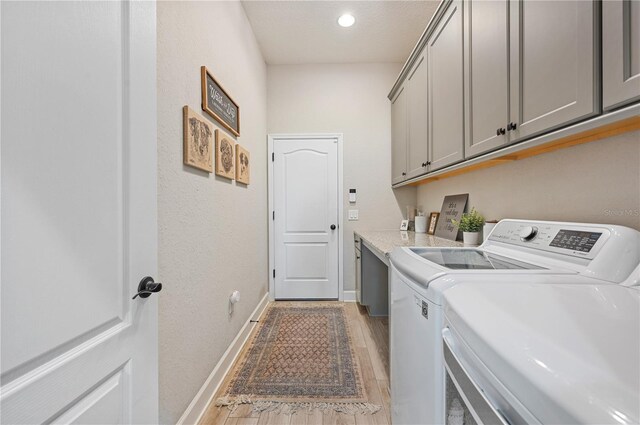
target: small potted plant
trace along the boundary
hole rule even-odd
[[[460,221],[452,220],[452,224],[458,227],[463,233],[463,241],[465,245],[471,245],[475,246],[479,245],[480,239],[480,232],[482,229],[485,222],[484,217],[474,209],[473,207],[469,213],[463,213]]]

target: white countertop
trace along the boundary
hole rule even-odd
[[[398,230],[364,231],[357,230],[353,232],[363,240],[368,248],[375,250],[378,256],[387,258],[393,249],[397,247],[460,247],[464,246],[462,242],[458,242],[445,239],[424,233],[417,233],[412,231],[402,232]]]

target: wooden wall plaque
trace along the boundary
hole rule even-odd
[[[239,106],[227,93],[207,69],[205,66],[201,66],[201,73],[202,109],[210,115],[229,131],[236,136],[240,136],[240,125]]]

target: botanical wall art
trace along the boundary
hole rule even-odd
[[[216,150],[216,159],[215,174],[230,179],[234,179],[235,175],[234,162],[234,143],[230,137],[220,130],[215,130]]]
[[[235,165],[236,171],[236,181],[248,185],[250,182],[250,156],[249,151],[244,148],[237,143],[235,147],[236,155],[236,161]]]
[[[210,173],[213,171],[213,161],[212,157],[213,151],[213,142],[214,132],[212,123],[187,106],[183,106],[183,127],[184,131],[183,142],[183,160],[184,164],[206,171]]]

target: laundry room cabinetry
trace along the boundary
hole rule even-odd
[[[466,108],[465,121],[465,157],[471,157],[497,148],[509,142],[506,128],[509,118],[509,61],[508,48],[509,26],[509,0],[499,1],[466,1],[464,10],[466,26],[465,41],[465,102]]]
[[[437,24],[434,28],[430,37],[420,46],[410,68],[402,80],[402,85],[395,88],[392,97],[392,184],[396,184],[422,175],[432,170],[443,167],[463,159],[464,115],[463,82],[463,21],[461,0],[446,1],[446,6],[438,13]]]
[[[467,42],[465,46],[466,132],[465,157],[469,158],[589,117],[599,113],[597,15],[596,3],[587,1],[532,2],[528,1],[467,1],[465,3],[465,25]]]
[[[429,171],[444,167],[463,159],[464,137],[463,61],[463,16],[461,0],[455,0],[449,3],[444,14],[427,42],[428,75],[429,143],[430,158]]]
[[[640,2],[627,0],[611,0],[602,2],[602,34],[603,74],[602,78],[603,92],[603,108],[608,111],[631,103],[640,100]]]
[[[509,2],[510,14],[510,53],[510,101],[511,119],[505,126],[512,123],[516,127],[510,126],[510,142],[518,141],[600,113],[599,84],[599,42],[598,38],[599,18],[599,1],[519,1],[513,0]]]
[[[408,132],[407,111],[407,92],[406,87],[402,86],[391,102],[391,117],[392,137],[391,144],[392,166],[392,184],[396,184],[407,180],[407,136]]]
[[[428,130],[427,87],[428,83],[427,64],[426,54],[423,51],[417,62],[414,66],[407,79],[406,88],[408,92],[408,139],[407,162],[407,178],[412,178],[424,174],[428,169],[429,163],[428,140]]]
[[[394,177],[391,184],[419,184],[506,161],[510,161],[593,140],[596,133],[608,134],[633,131],[640,106],[640,4],[639,0],[581,1],[568,0],[548,1],[504,0],[442,0],[438,8],[400,74],[389,95],[393,105],[401,98],[402,121],[395,112],[392,124],[394,137]],[[424,148],[425,131],[428,147]],[[427,113],[426,123],[420,119]]]

